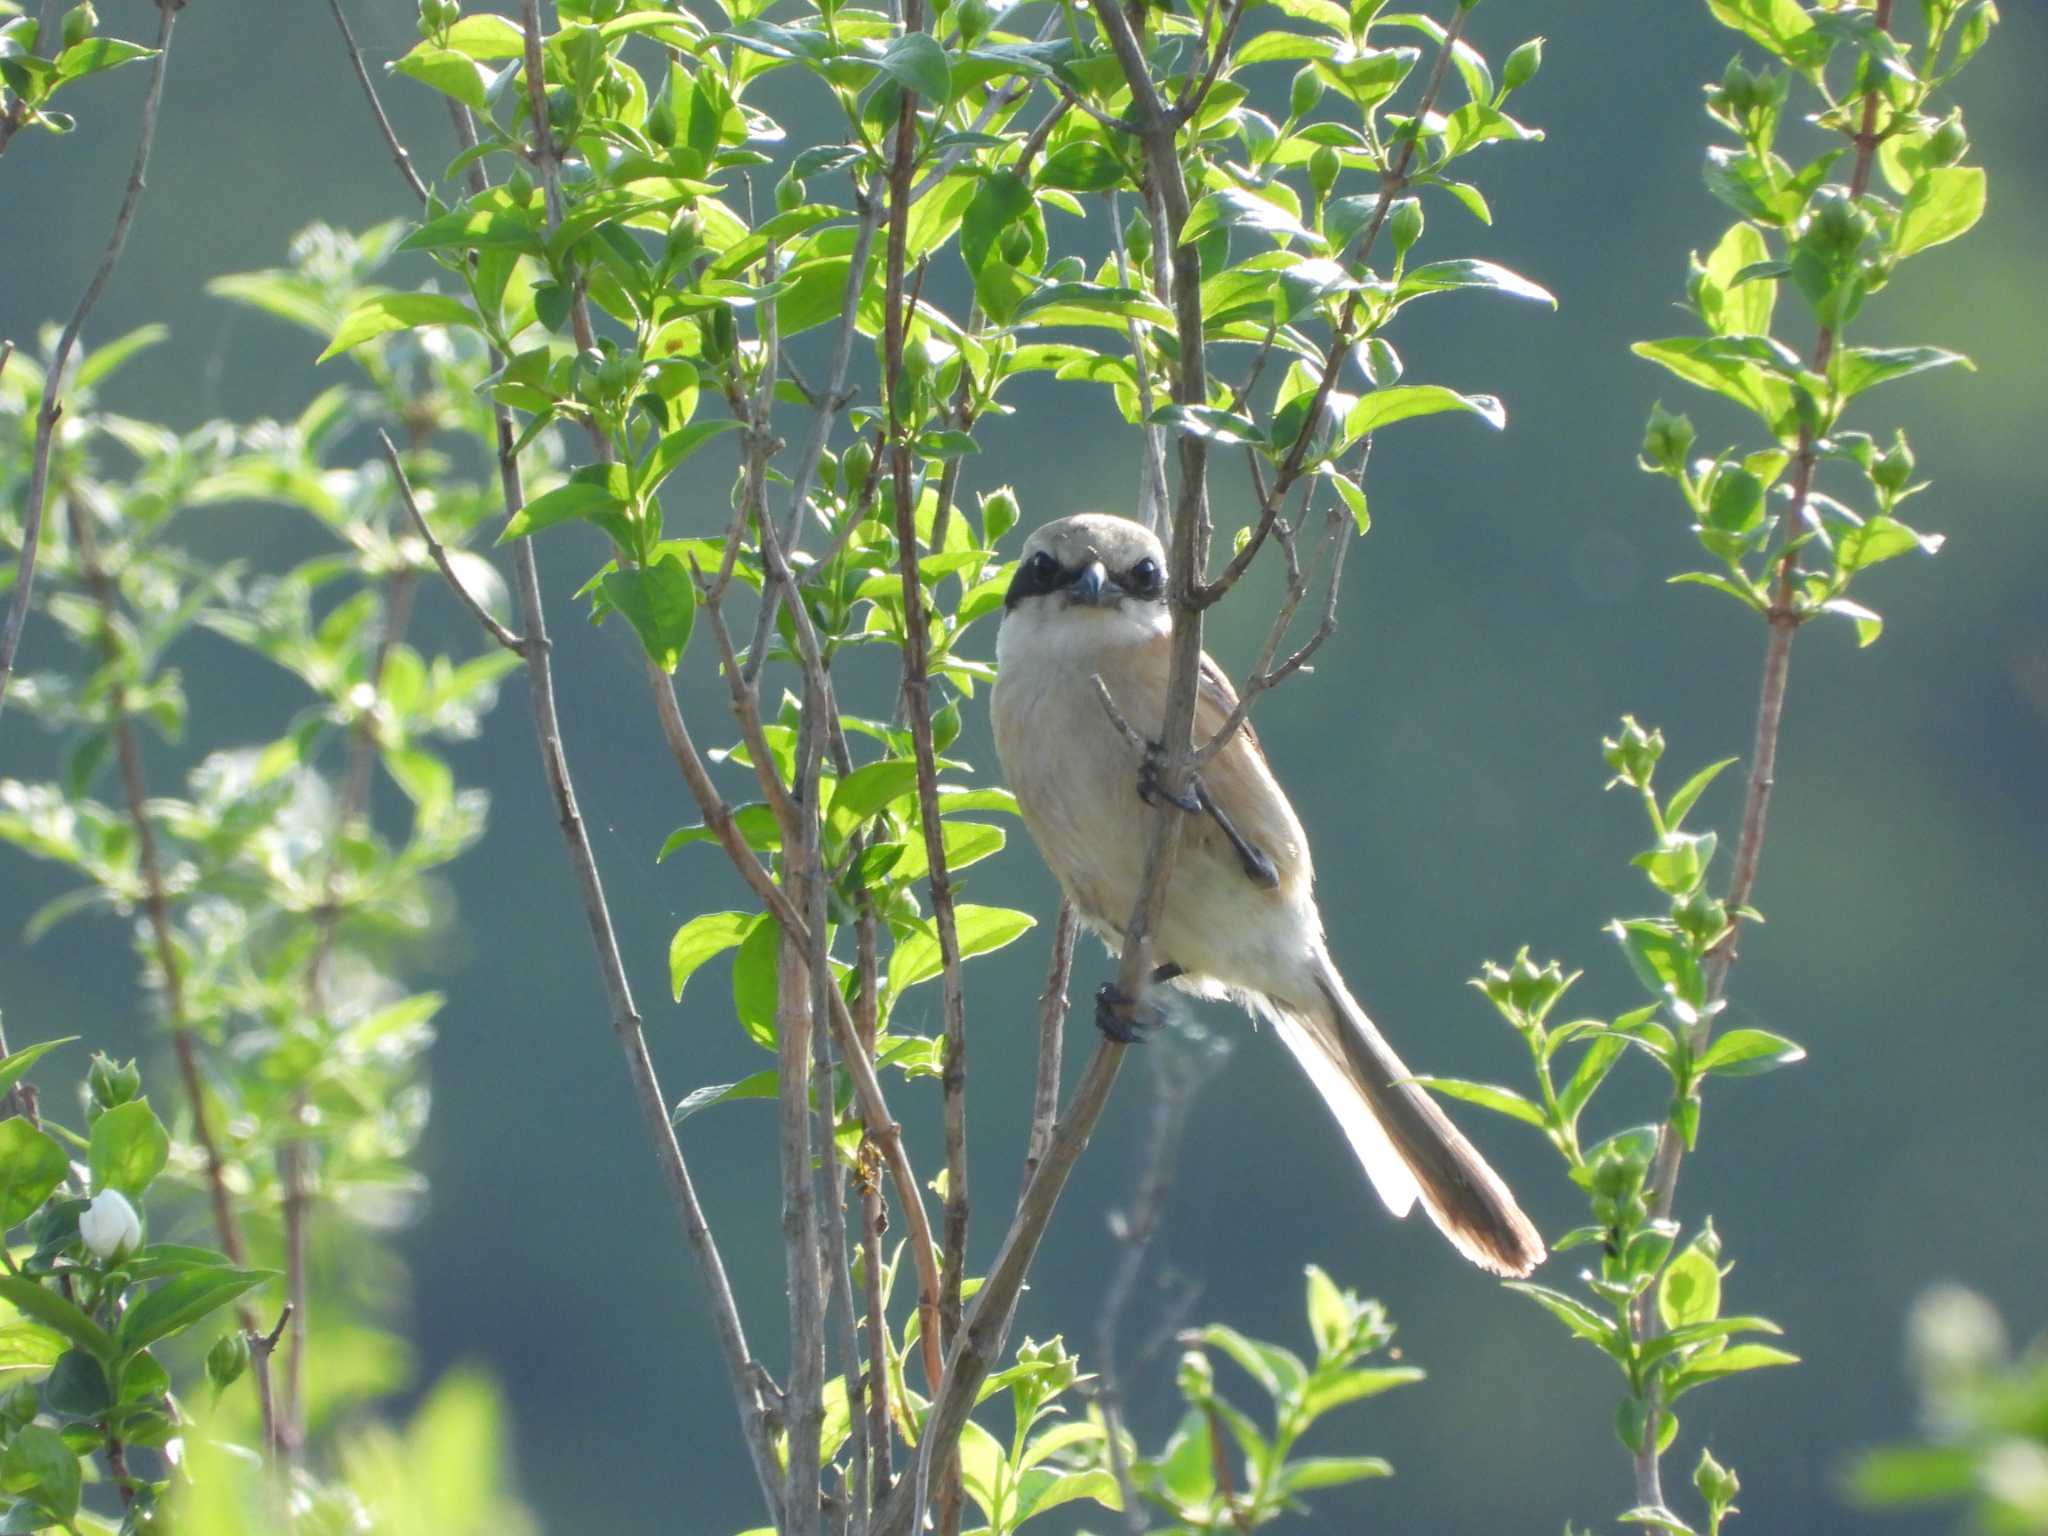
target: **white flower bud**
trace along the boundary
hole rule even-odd
[[[141,1244],[141,1226],[139,1216],[128,1199],[117,1190],[108,1189],[95,1196],[87,1210],[80,1214],[78,1224],[81,1237],[90,1251],[102,1261],[117,1260],[133,1252]]]

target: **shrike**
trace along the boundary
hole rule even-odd
[[[1436,1225],[1469,1260],[1496,1274],[1525,1275],[1546,1256],[1541,1237],[1501,1180],[1410,1074],[1348,991],[1326,949],[1304,831],[1247,725],[1201,770],[1180,807],[1188,814],[1155,939],[1156,979],[1211,998],[1234,998],[1267,1018],[1337,1119],[1382,1201],[1399,1217],[1420,1201]],[[1084,513],[1047,524],[1029,537],[1005,601],[992,706],[997,749],[1027,828],[1082,919],[1114,946],[1137,900],[1146,849],[1141,801],[1159,796],[1151,765],[1106,711],[1091,679],[1099,676],[1130,726],[1153,743],[1162,735],[1168,687],[1171,621],[1165,598],[1166,559],[1160,540],[1137,522]],[[1204,654],[1195,719],[1197,743],[1212,737],[1237,703],[1231,684]],[[1109,990],[1097,1023],[1117,1038],[1132,1039],[1130,1004]]]

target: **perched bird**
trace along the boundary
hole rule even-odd
[[[1345,986],[1327,951],[1304,830],[1247,726],[1204,766],[1178,805],[1188,815],[1154,941],[1159,966],[1152,977],[1208,997],[1232,997],[1265,1016],[1335,1115],[1381,1199],[1398,1217],[1418,1202],[1464,1256],[1495,1274],[1525,1275],[1546,1256],[1541,1238],[1504,1183],[1409,1073]],[[1172,627],[1165,597],[1166,556],[1159,540],[1141,524],[1105,514],[1080,514],[1049,523],[1030,535],[1005,600],[992,709],[997,750],[1028,830],[1084,922],[1117,947],[1140,889],[1147,842],[1141,802],[1160,798],[1154,755],[1139,751],[1105,707],[1092,679],[1099,677],[1130,727],[1156,746],[1164,727]],[[1204,654],[1195,719],[1198,744],[1216,733],[1238,701],[1228,679]],[[1146,1010],[1107,987],[1099,997],[1098,1024],[1127,1041]]]

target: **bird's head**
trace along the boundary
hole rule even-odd
[[[1159,539],[1139,522],[1106,514],[1080,513],[1045,524],[1028,538],[1005,599],[1006,615],[1046,618],[1076,610],[1098,610],[1140,621],[1147,631],[1165,626],[1166,557]]]

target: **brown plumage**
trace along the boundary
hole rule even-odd
[[[1248,727],[1201,770],[1201,783],[1218,815],[1192,814],[1183,831],[1156,940],[1157,957],[1185,971],[1175,984],[1203,995],[1235,997],[1268,1018],[1334,1114],[1384,1202],[1399,1216],[1420,1201],[1438,1227],[1472,1261],[1497,1274],[1524,1275],[1545,1257],[1542,1240],[1498,1176],[1421,1088],[1351,996],[1329,957],[1314,897],[1312,859],[1300,824]],[[1170,659],[1170,621],[1162,595],[1165,553],[1143,525],[1098,513],[1048,523],[1027,540],[998,641],[999,671],[992,706],[998,751],[1029,831],[1083,919],[1115,946],[1136,899],[1145,850],[1138,787],[1141,758],[1104,710],[1091,680],[1099,675],[1131,727],[1151,741],[1162,734]],[[1204,655],[1196,711],[1196,741],[1214,736],[1238,701],[1227,677]],[[1256,858],[1271,867],[1269,881],[1254,877]]]

